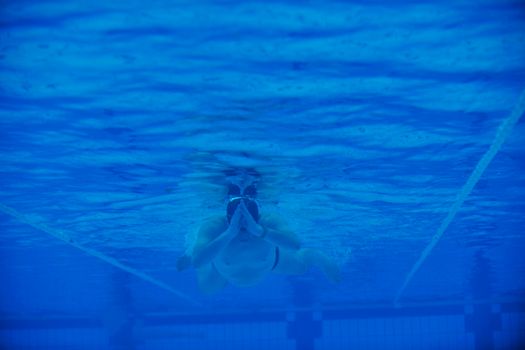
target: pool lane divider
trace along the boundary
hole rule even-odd
[[[190,303],[195,306],[202,306],[202,304],[184,293],[157,279],[141,271],[126,265],[113,258],[93,249],[84,246],[76,242],[63,231],[54,229],[42,223],[35,222],[25,215],[10,207],[0,203],[0,211],[22,223],[30,226],[37,230],[43,232],[63,241],[69,245],[78,249],[89,255],[99,259],[117,268],[133,275],[139,278],[163,289],[175,295],[182,300]]]
[[[429,243],[423,251],[405,278],[403,283],[397,292],[394,301],[394,306],[399,306],[399,301],[405,290],[414,276],[437,244],[452,221],[461,208],[463,204],[474,188],[490,163],[496,155],[507,138],[511,133],[515,125],[525,112],[525,89],[521,94],[517,103],[511,113],[502,123],[497,131],[495,138],[487,151],[481,158],[458,194],[447,214]]]

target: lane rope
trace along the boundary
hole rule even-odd
[[[399,306],[399,301],[402,295],[414,276],[437,244],[452,221],[461,208],[464,202],[470,194],[490,163],[496,155],[507,138],[511,133],[515,125],[524,113],[525,109],[525,89],[520,96],[518,101],[511,113],[502,123],[498,129],[494,140],[487,151],[481,158],[465,183],[462,187],[444,219],[429,243],[423,251],[405,278],[394,299],[394,305]]]
[[[64,231],[51,228],[45,224],[36,222],[25,215],[12,208],[0,203],[0,211],[22,223],[30,226],[35,229],[50,235],[84,252],[89,255],[99,259],[113,266],[161,288],[168,291],[183,300],[197,306],[202,306],[202,304],[184,293],[157,279],[141,271],[126,265],[113,258],[93,249],[84,246],[76,242],[67,234]]]

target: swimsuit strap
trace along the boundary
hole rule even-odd
[[[279,248],[280,247],[276,246],[275,253],[275,260],[273,266],[272,265],[271,271],[273,271],[275,269],[279,262],[280,258],[280,253]]]

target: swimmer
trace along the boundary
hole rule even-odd
[[[319,267],[332,282],[339,282],[341,277],[339,267],[323,253],[317,250],[301,247],[301,243],[297,235],[286,228],[285,224],[275,215],[260,215],[256,197],[257,191],[255,182],[251,182],[246,186],[242,183],[229,185],[228,202],[226,210],[226,217],[222,216],[213,218],[203,224],[198,232],[195,244],[191,253],[182,256],[176,264],[179,271],[191,267],[196,268],[199,286],[203,292],[212,293],[219,291],[228,283],[237,286],[251,286],[257,283],[270,273],[293,275],[304,274],[310,267]]]

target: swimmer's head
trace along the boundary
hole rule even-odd
[[[257,202],[255,198],[257,194],[255,183],[252,183],[245,188],[242,192],[241,189],[238,185],[234,184],[229,185],[228,199],[227,210],[227,219],[229,223],[239,205],[243,201],[246,207],[255,221],[258,222],[259,218],[259,208]]]

